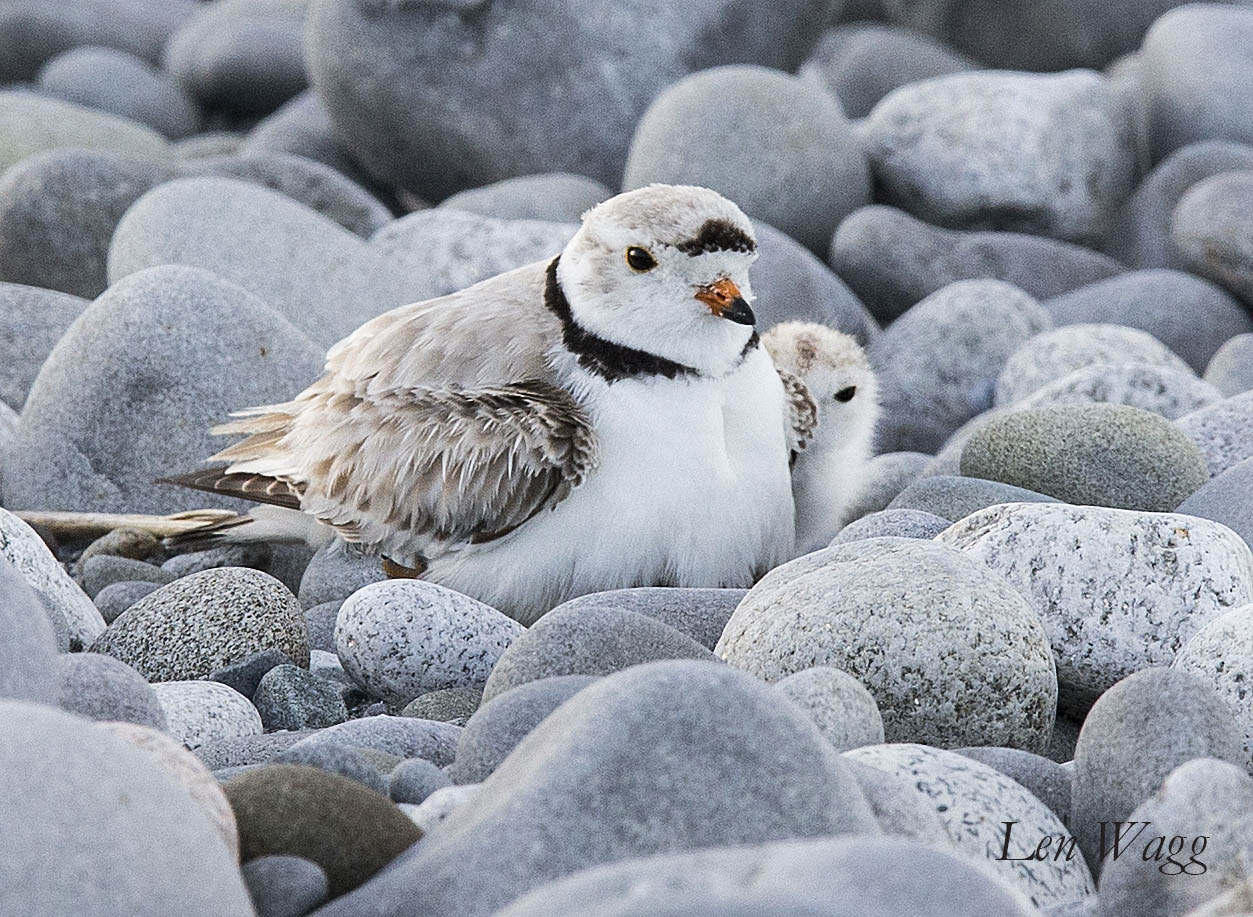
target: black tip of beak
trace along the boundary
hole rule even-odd
[[[755,325],[756,320],[755,315],[746,300],[741,297],[736,297],[729,305],[721,310],[719,317],[744,325]]]

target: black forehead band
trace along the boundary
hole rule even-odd
[[[756,250],[755,242],[745,232],[728,220],[722,219],[709,219],[704,222],[697,236],[674,245],[678,250],[692,257],[706,253],[719,251],[752,252]]]

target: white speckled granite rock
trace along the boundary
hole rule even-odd
[[[1012,405],[1017,409],[1027,409],[1054,405],[1104,403],[1127,405],[1150,411],[1172,420],[1220,401],[1223,396],[1217,388],[1197,378],[1194,373],[1166,367],[1134,363],[1088,365],[1045,384]]]
[[[1094,883],[1084,860],[1076,848],[1072,860],[1047,858],[1036,862],[999,858],[1007,846],[1010,856],[1021,858],[1033,853],[1044,835],[1068,835],[1062,822],[1048,807],[1013,779],[986,765],[957,753],[915,744],[887,744],[847,751],[846,757],[883,770],[900,780],[903,789],[913,789],[930,799],[955,846],[972,857],[987,862],[999,875],[1025,892],[1038,907],[1074,902],[1094,893]],[[1006,845],[1005,823],[1016,822]]]
[[[158,682],[152,685],[166,715],[169,735],[191,749],[214,741],[261,734],[264,729],[260,715],[248,698],[222,683],[204,680]]]
[[[1193,635],[1177,653],[1171,666],[1195,674],[1211,685],[1217,694],[1227,700],[1236,717],[1243,734],[1245,769],[1253,773],[1253,603],[1227,611],[1212,620]]]
[[[910,740],[951,747],[987,743],[1042,751],[1052,730],[1056,704],[1056,676],[1046,634],[1028,603],[1000,576],[945,545],[913,539],[876,538],[823,549],[776,568],[751,589],[729,621],[715,652],[731,665],[772,683],[816,665],[831,665],[857,678],[875,696],[889,740]]]
[[[167,735],[153,728],[127,722],[100,722],[96,727],[126,741],[144,752],[152,763],[175,778],[198,805],[222,837],[231,853],[237,858],[239,854],[239,838],[234,814],[226,797],[210,770],[193,754]]]
[[[0,555],[8,560],[31,588],[62,614],[69,629],[71,649],[83,649],[105,630],[105,622],[99,611],[89,598],[68,575],[33,529],[8,511],[0,508]]]
[[[1102,324],[1078,324],[1063,326],[1037,335],[1025,343],[1006,360],[995,387],[994,403],[998,406],[1010,405],[1020,401],[1044,385],[1067,375],[1077,369],[1096,364],[1141,363],[1175,369],[1182,372],[1192,372],[1187,365],[1154,337],[1140,330],[1123,326]]]
[[[1224,610],[1253,602],[1253,553],[1230,528],[1201,519],[1177,514],[1139,512],[1096,507],[1033,503],[996,505],[968,516],[937,537],[938,542],[958,548],[1002,575],[1027,598],[1043,622],[1056,657],[1062,711],[1080,714],[1106,689],[1127,675],[1148,666],[1169,664],[1185,641]]]
[[[511,641],[525,630],[521,625],[479,601],[438,585],[418,580],[399,579],[369,585],[353,593],[339,610],[335,628],[336,649],[347,673],[370,693],[398,707],[429,691],[483,684]]]
[[[954,283],[932,294],[900,316],[868,350],[879,381],[882,416],[877,428],[877,446],[880,450],[934,452],[965,422],[993,405],[993,387],[1008,357],[1035,335],[1052,327],[1052,319],[1039,303],[1018,288],[997,280],[971,280]]]
[[[1253,456],[1253,390],[1232,396],[1179,418],[1175,423],[1197,446],[1205,457],[1212,476],[1216,476],[1236,464]]]
[[[825,737],[841,752],[865,745],[879,744],[884,741],[883,720],[873,697],[857,679],[847,673],[828,666],[816,666],[789,676],[776,683],[775,687],[809,714]]]
[[[1136,167],[1136,140],[1133,122],[1109,82],[1096,72],[1079,70],[1056,74],[1031,74],[996,71],[978,71],[931,78],[896,89],[878,103],[862,125],[861,135],[877,179],[887,200],[932,223],[960,228],[990,228],[1032,232],[1077,242],[1099,238],[1109,223],[1112,210],[1133,190]]]

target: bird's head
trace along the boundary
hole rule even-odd
[[[611,342],[685,365],[709,375],[720,375],[735,367],[755,328],[748,271],[758,254],[751,222],[735,204],[711,190],[699,187],[655,184],[615,196],[585,213],[582,225],[562,253],[557,273],[574,319],[584,329]]]
[[[815,432],[815,442],[869,450],[879,414],[877,382],[866,353],[853,337],[820,324],[795,321],[777,324],[762,336],[762,342],[777,366],[790,372],[805,382],[819,409],[818,427]]]

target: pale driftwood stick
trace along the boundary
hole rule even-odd
[[[46,511],[19,511],[13,514],[27,523],[46,528],[59,537],[78,538],[98,536],[119,528],[137,529],[161,538],[186,534],[208,526],[219,525],[241,517],[233,511],[214,509],[198,509],[165,516],[137,514],[123,514]]]

